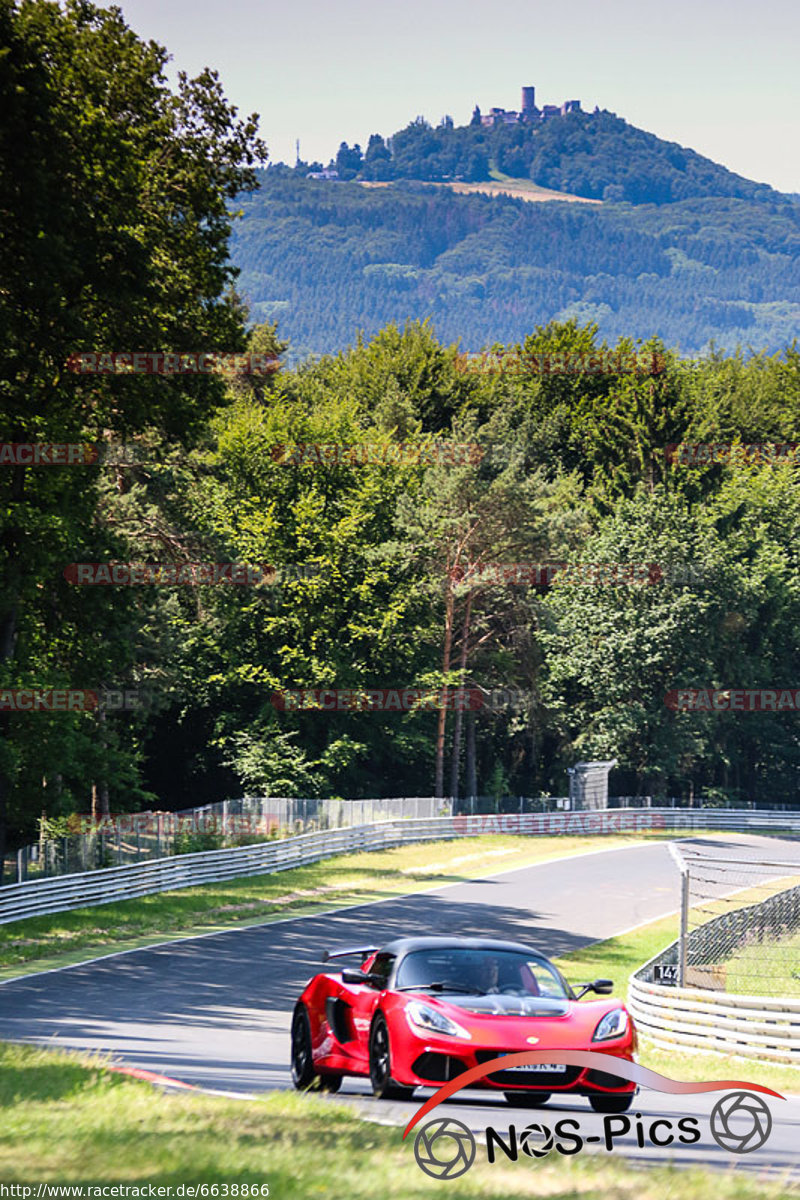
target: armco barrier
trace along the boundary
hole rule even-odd
[[[417,820],[401,820],[300,835],[286,839],[249,846],[179,855],[143,863],[15,884],[0,889],[0,924],[30,916],[64,911],[240,877],[277,872],[346,852],[383,849],[409,842],[453,837],[452,817]]]
[[[609,832],[628,832],[640,829],[664,829],[677,832],[712,830],[761,834],[800,833],[800,810],[791,813],[766,810],[702,809],[646,808],[619,808],[561,813],[497,814],[454,817],[458,832],[470,834],[507,833],[522,833],[536,835],[559,834],[597,834]]]
[[[660,1047],[673,1050],[698,1049],[788,1063],[800,1067],[800,999],[771,998],[730,994],[706,989],[682,988],[647,982],[637,978],[655,960],[651,960],[629,980],[628,1006],[639,1031]]]
[[[399,820],[306,834],[251,846],[203,852],[0,887],[0,924],[35,915],[59,912],[244,876],[272,873],[349,851],[382,849],[406,843],[494,833],[545,835],[618,833],[662,829],[685,831],[704,829],[736,829],[753,832],[800,832],[800,814],[721,810],[685,810],[644,808],[562,813],[499,814]]]

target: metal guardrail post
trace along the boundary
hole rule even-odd
[[[686,974],[688,943],[688,922],[690,887],[690,876],[688,867],[683,868],[681,882],[681,910],[679,940],[679,987],[686,987]]]
[[[690,886],[689,867],[679,847],[672,842],[669,846],[670,854],[680,871],[681,875],[680,917],[678,947],[679,986],[684,988],[685,984],[688,944],[688,918]]]

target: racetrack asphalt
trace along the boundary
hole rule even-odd
[[[428,933],[489,936],[525,942],[553,957],[619,933],[677,909],[680,878],[665,841],[597,852],[510,870],[478,880],[456,882],[422,893],[124,952],[86,963],[0,983],[0,1038],[110,1053],[125,1064],[157,1072],[197,1086],[244,1094],[289,1087],[289,1026],[293,1005],[309,978],[321,969],[324,949],[354,945],[378,945],[397,936]],[[708,1114],[721,1093],[676,1099],[643,1089],[631,1111],[653,1116],[701,1115],[704,1134],[699,1145],[659,1150],[624,1137],[622,1152],[638,1158],[745,1167],[770,1172],[789,1169],[800,1179],[800,1098],[768,1101],[775,1121],[769,1143],[749,1156],[720,1151],[708,1133]],[[517,1109],[476,1092],[463,1093],[436,1110],[436,1115],[451,1114],[477,1131],[492,1123],[497,1130],[573,1116],[590,1137],[602,1132],[602,1118],[592,1113],[586,1100],[552,1103],[537,1111]],[[368,1118],[405,1124],[429,1092],[422,1090],[410,1104],[375,1102],[363,1080],[345,1080],[341,1093],[330,1102],[350,1101]],[[776,854],[776,839],[736,838],[737,852]],[[730,843],[722,836],[688,839],[724,853]],[[756,1060],[736,1074],[759,1082]],[[616,993],[624,997],[628,980],[617,979]]]

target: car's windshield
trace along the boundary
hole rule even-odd
[[[522,996],[530,995],[558,999],[568,998],[562,979],[546,960],[521,952],[501,950],[452,947],[437,948],[411,951],[401,962],[395,983],[397,990],[430,990],[438,992],[470,993],[478,995],[503,994]]]

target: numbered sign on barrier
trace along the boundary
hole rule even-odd
[[[657,984],[670,985],[677,985],[679,981],[679,966],[676,964],[656,964],[653,968],[653,982]]]

